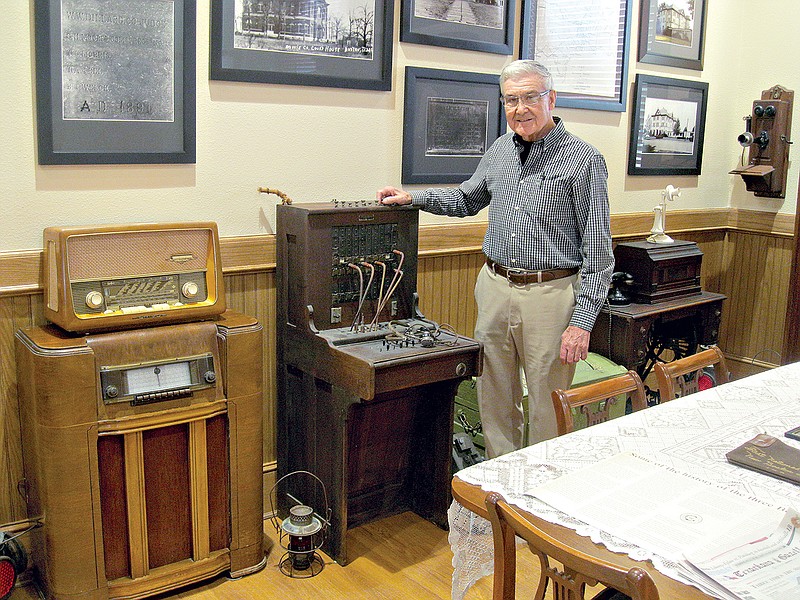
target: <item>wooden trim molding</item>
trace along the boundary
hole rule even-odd
[[[667,216],[667,228],[670,234],[720,230],[735,230],[782,237],[794,237],[794,215],[732,208],[713,208],[692,210],[670,211]],[[433,256],[480,252],[486,227],[486,222],[456,222],[420,226],[419,241],[420,256]],[[224,274],[274,271],[276,258],[275,234],[221,238],[220,245]],[[41,292],[43,288],[42,268],[43,259],[41,250],[0,252],[0,297],[29,295]],[[652,227],[654,216],[650,213],[621,213],[610,216],[613,238],[620,240],[646,236]]]

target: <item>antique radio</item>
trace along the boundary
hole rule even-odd
[[[213,222],[64,227],[51,227],[44,230],[44,316],[67,331],[82,332],[128,328],[207,319],[225,311],[225,303],[217,227]]]
[[[626,272],[632,276],[633,282],[631,286],[635,303],[651,304],[682,297],[701,294],[700,277],[702,258],[703,254],[695,242],[678,240],[668,244],[660,244],[643,241],[618,243],[614,249],[615,263],[615,271]]]
[[[53,227],[45,230],[45,314],[51,324],[16,331],[20,425],[24,449],[25,487],[28,514],[44,524],[32,534],[32,563],[47,599],[96,600],[148,597],[228,571],[239,577],[264,567],[262,454],[263,370],[262,328],[256,319],[225,309],[217,229],[213,222],[85,227]]]
[[[226,572],[239,577],[264,567],[262,456],[262,327],[254,318],[228,311],[213,320],[81,335],[70,334],[51,324],[19,330],[16,334],[20,421],[24,449],[25,487],[28,515],[44,523],[32,535],[32,558],[38,582],[49,600],[99,600],[147,597]]]

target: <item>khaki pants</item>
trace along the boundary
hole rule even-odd
[[[528,387],[529,431],[528,441],[532,444],[557,436],[557,427],[551,396],[552,389],[570,387],[576,365],[563,365],[560,360],[561,335],[568,325],[575,305],[575,290],[578,279],[577,275],[539,284],[517,285],[494,273],[485,264],[478,276],[475,287],[475,297],[478,308],[475,337],[485,345],[483,371],[477,386],[479,408],[487,455],[494,457],[522,448],[524,421],[520,365],[524,370]]]

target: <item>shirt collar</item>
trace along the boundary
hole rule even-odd
[[[560,117],[553,116],[555,126],[542,139],[531,142],[525,142],[518,134],[514,133],[513,138],[516,147],[520,149],[526,145],[539,145],[544,148],[548,148],[560,141],[566,134],[566,129]]]

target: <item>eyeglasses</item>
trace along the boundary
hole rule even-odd
[[[501,101],[506,108],[513,109],[517,107],[521,103],[525,106],[532,108],[538,104],[545,95],[549,94],[550,90],[546,90],[542,92],[530,92],[520,97],[516,96],[511,96],[501,95]]]

